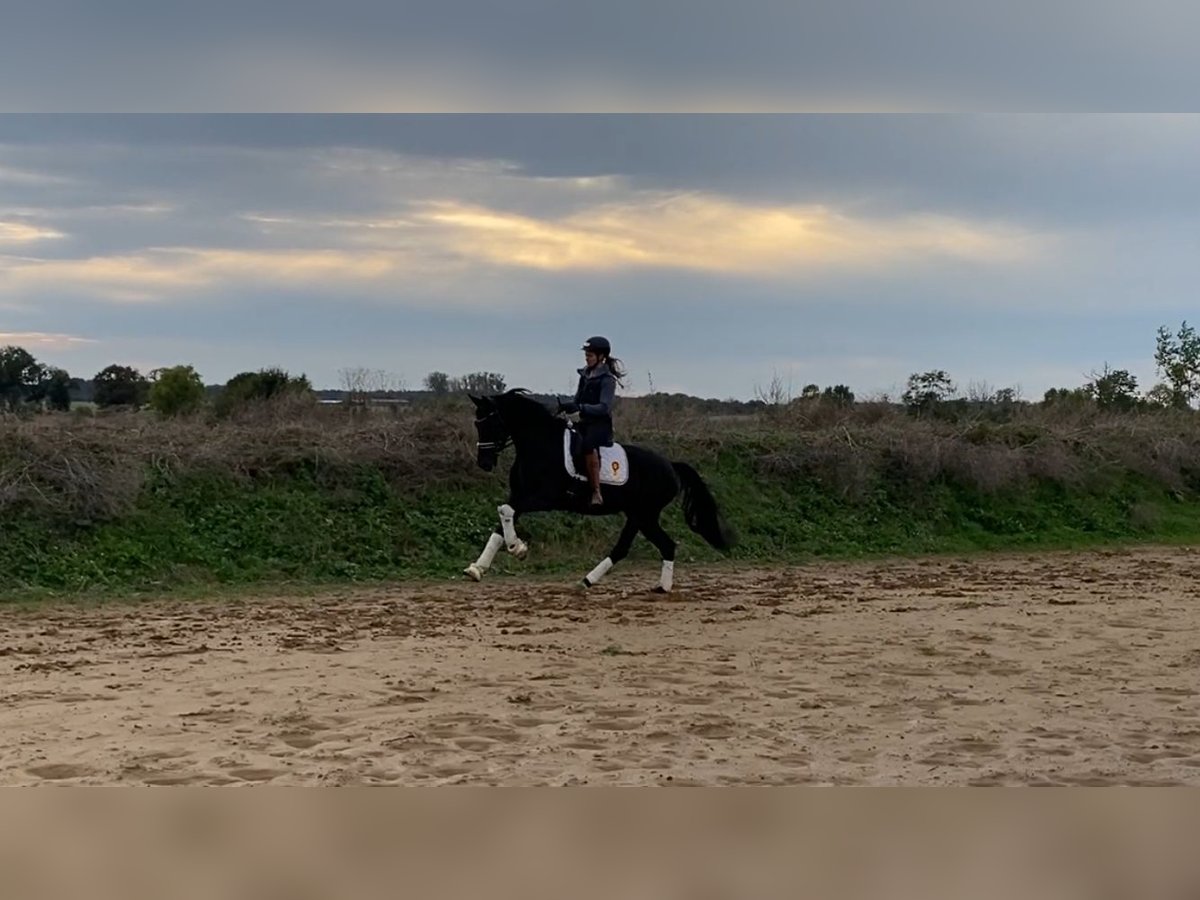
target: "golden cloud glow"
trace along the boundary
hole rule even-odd
[[[304,249],[149,248],[132,254],[73,259],[0,256],[0,289],[11,295],[72,287],[120,302],[168,301],[173,295],[238,283],[339,288],[360,284],[387,284],[418,276],[469,276],[481,266],[501,266],[551,271],[608,271],[643,268],[665,268],[747,276],[785,277],[834,271],[871,271],[923,262],[956,261],[991,264],[1021,261],[1046,250],[1044,240],[1004,226],[943,216],[855,217],[824,206],[774,206],[745,204],[709,195],[668,195],[640,193],[625,201],[596,204],[562,217],[543,218],[454,201],[423,204],[405,214],[372,218],[310,219],[260,214],[242,216],[270,231],[273,242],[307,243],[319,240],[340,246]],[[34,230],[8,232],[31,240]]]
[[[39,332],[0,332],[0,346],[8,345],[48,347],[58,349],[65,349],[78,345],[96,343],[92,340],[71,335]]]
[[[886,220],[856,219],[825,207],[751,206],[706,196],[676,195],[635,203],[598,206],[558,220],[546,220],[450,202],[430,205],[421,218],[444,231],[443,238],[451,249],[469,258],[506,265],[555,270],[654,266],[716,272],[768,274],[835,267],[839,268],[903,262],[922,257],[949,257],[978,262],[1007,262],[1025,258],[1033,252],[1032,239],[1013,230],[943,217],[917,216]]]
[[[9,221],[0,221],[0,244],[15,244],[32,242],[47,239],[55,239],[64,237],[63,233],[53,229],[39,227],[19,222]]]
[[[335,250],[291,251],[249,251],[218,249],[158,248],[133,255],[67,260],[10,260],[6,267],[0,262],[0,285],[6,280],[17,290],[69,286],[84,288],[118,302],[144,302],[168,299],[175,293],[204,288],[230,281],[258,281],[285,284],[354,280],[378,280],[395,272],[400,256],[383,252],[357,253]]]

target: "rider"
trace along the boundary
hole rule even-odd
[[[611,343],[602,336],[590,337],[581,348],[585,354],[585,368],[578,369],[579,384],[573,401],[559,401],[560,412],[579,413],[578,429],[581,434],[581,453],[585,459],[588,478],[592,489],[591,505],[598,506],[604,504],[600,489],[600,447],[613,445],[612,407],[617,386],[622,383],[625,373],[620,360],[611,356]]]

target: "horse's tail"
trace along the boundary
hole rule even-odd
[[[701,536],[714,548],[723,551],[731,549],[736,542],[736,535],[724,520],[712,495],[698,472],[688,464],[680,462],[672,462],[673,468],[679,477],[682,487],[682,502],[684,519],[690,529]]]

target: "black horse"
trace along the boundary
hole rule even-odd
[[[575,435],[567,419],[555,414],[523,390],[513,390],[497,395],[472,399],[476,408],[477,464],[486,471],[494,470],[501,451],[511,444],[517,454],[509,474],[509,500],[498,508],[501,521],[478,560],[463,571],[476,581],[481,580],[502,544],[518,559],[525,557],[529,547],[516,534],[515,521],[526,513],[561,510],[587,515],[625,514],[627,520],[610,554],[582,579],[586,588],[595,584],[626,555],[639,531],[658,548],[662,558],[662,575],[655,592],[666,593],[672,589],[675,543],[658,522],[662,511],[682,491],[684,517],[689,528],[718,550],[729,550],[735,541],[704,481],[689,464],[671,461],[652,451],[629,444],[606,449],[601,490],[605,502],[599,507],[590,506],[591,491],[585,478],[568,470],[567,461],[575,456],[567,441]]]

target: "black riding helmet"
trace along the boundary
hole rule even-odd
[[[589,351],[607,356],[611,354],[611,345],[607,338],[599,336],[592,336],[584,344],[581,349],[585,351]]]

